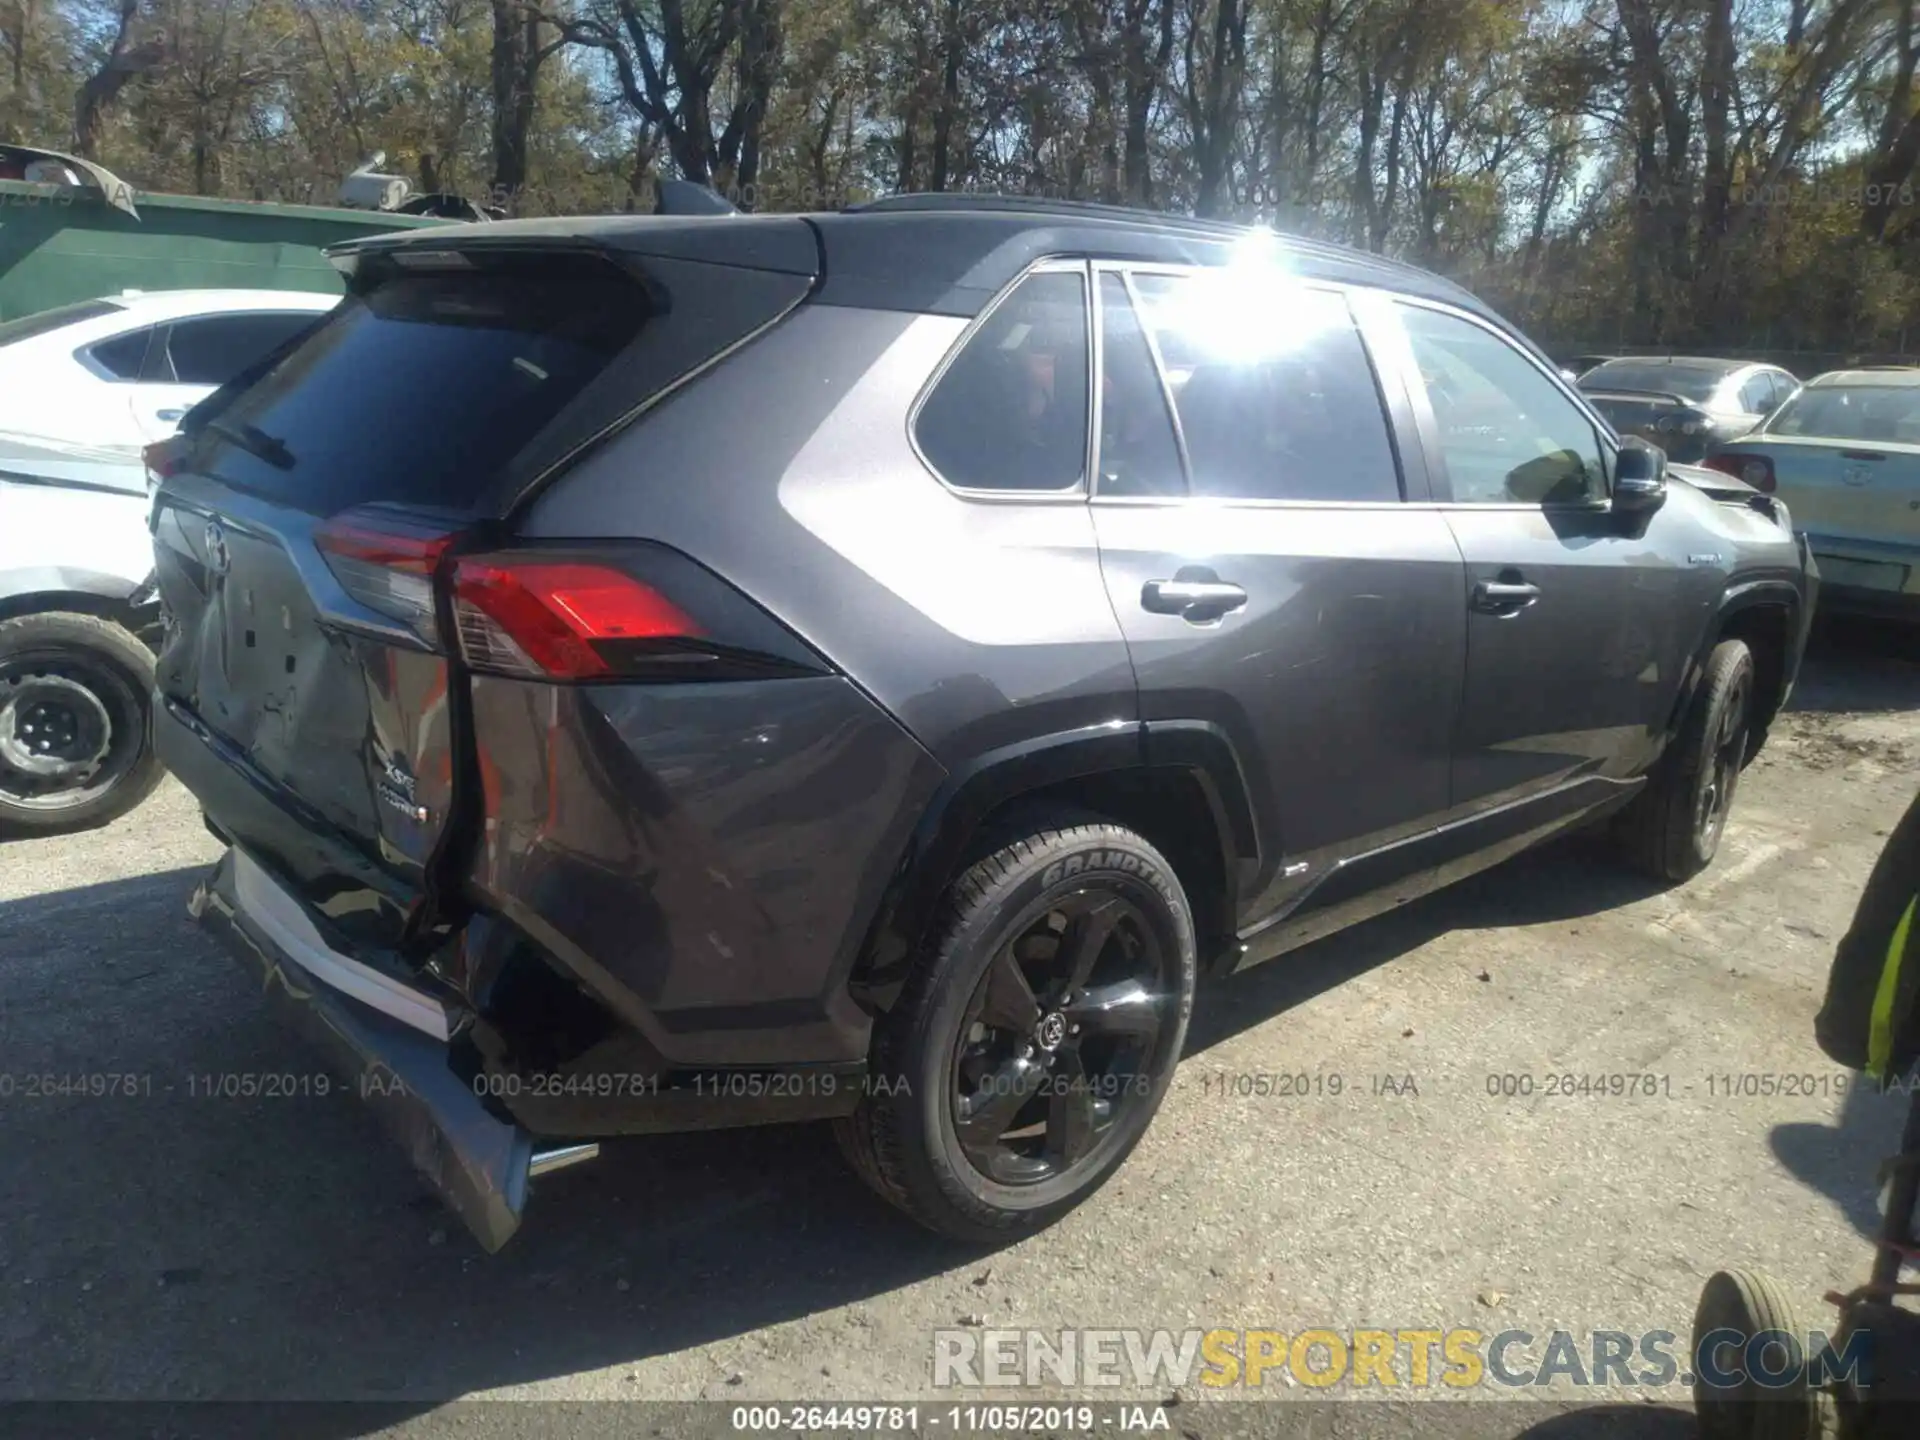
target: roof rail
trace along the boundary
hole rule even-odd
[[[1048,197],[977,192],[920,192],[893,195],[845,206],[842,213],[938,212],[1008,212],[1108,219],[1195,231],[1234,238],[1256,228],[1243,224],[1210,220],[1136,208],[1091,202],[1054,200]]]

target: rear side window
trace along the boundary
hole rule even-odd
[[[1844,441],[1920,443],[1920,386],[1862,385],[1805,388],[1773,417],[1763,433]]]
[[[161,379],[196,385],[220,386],[321,317],[307,311],[214,316],[178,321],[169,326],[166,362],[161,368]]]
[[[56,307],[0,324],[0,348],[49,333],[64,326],[102,318],[123,310],[123,306],[107,300],[91,300]]]
[[[155,327],[146,327],[96,344],[85,352],[97,366],[119,381],[138,381],[141,377],[150,342],[155,332]]]
[[[190,464],[230,484],[324,515],[374,501],[471,511],[491,481],[639,333],[649,314],[643,289],[610,266],[589,258],[546,255],[499,270],[402,274],[342,303],[317,330],[238,394],[209,410]]]
[[[1086,472],[1090,390],[1088,310],[1084,276],[1079,270],[1035,273],[1017,286],[972,334],[926,398],[915,420],[914,435],[925,458],[948,483],[962,489],[1018,491],[1065,491],[1081,485]]]
[[[1746,379],[1739,392],[1739,403],[1744,412],[1764,414],[1771,410],[1775,402],[1773,381],[1767,372],[1758,372]]]
[[[1378,389],[1365,349],[1342,295],[1297,284],[1279,273],[1227,267],[1180,276],[1144,274],[1134,277],[1174,398],[1189,461],[1193,496],[1385,503],[1401,499],[1397,466]]]

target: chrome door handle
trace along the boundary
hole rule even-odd
[[[180,421],[186,412],[184,408],[169,408],[156,411],[156,419],[166,422],[173,423]]]
[[[1151,580],[1142,585],[1141,606],[1150,613],[1176,615],[1197,623],[1211,621],[1246,604],[1247,593],[1241,586],[1216,580],[1177,579]]]
[[[1539,586],[1529,583],[1485,581],[1476,584],[1473,592],[1472,609],[1495,614],[1512,614],[1533,604],[1540,598],[1541,592]]]

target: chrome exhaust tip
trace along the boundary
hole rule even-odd
[[[598,1142],[586,1142],[533,1153],[529,1162],[528,1175],[533,1178],[598,1158],[601,1148]]]

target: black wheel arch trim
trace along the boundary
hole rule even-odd
[[[1781,692],[1775,699],[1776,707],[1783,706],[1795,679],[1807,637],[1810,613],[1804,590],[1784,578],[1762,577],[1731,585],[1721,594],[1691,658],[1667,721],[1665,741],[1669,742],[1676,736],[1703,677],[1714,648],[1725,635],[1729,622],[1742,613],[1763,608],[1781,608],[1787,612],[1787,653],[1782,656]]]
[[[1146,763],[1152,766],[1190,769],[1200,781],[1217,829],[1227,844],[1224,853],[1236,861],[1257,866],[1262,850],[1244,769],[1228,732],[1214,722],[1196,720],[1158,720],[1143,722]]]
[[[926,807],[883,894],[848,982],[852,995],[868,1011],[885,1011],[897,998],[944,891],[961,870],[988,817],[1007,804],[1064,782],[1096,775],[1170,768],[1186,770],[1195,776],[1214,822],[1231,885],[1239,868],[1258,861],[1258,839],[1244,774],[1229,739],[1217,725],[1198,721],[1115,721],[1036,737],[986,752],[950,773]]]

